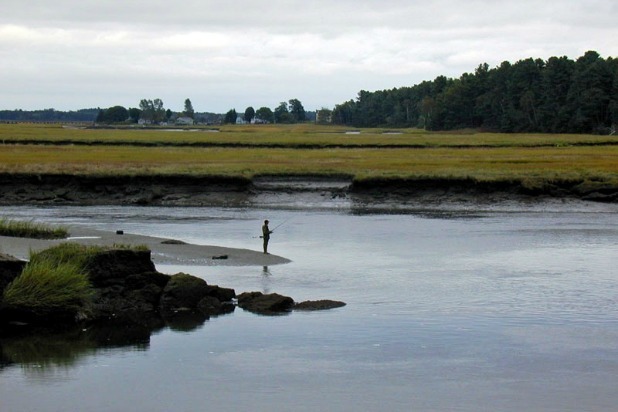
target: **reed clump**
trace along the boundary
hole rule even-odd
[[[89,246],[72,243],[63,243],[48,249],[31,253],[29,262],[20,275],[8,285],[3,294],[2,307],[19,311],[31,313],[37,316],[43,316],[51,314],[61,314],[75,316],[81,313],[88,313],[94,293],[91,283],[88,277],[88,268],[90,263],[96,255],[109,249],[128,248],[135,250],[143,250],[146,246],[115,245],[108,247],[94,245]]]
[[[52,259],[43,258],[31,261],[27,264],[20,276],[8,285],[4,292],[2,304],[8,308],[30,312],[38,316],[42,316],[53,313],[76,314],[87,307],[91,300],[93,292],[89,281],[83,269],[77,262],[67,262],[58,264]]]
[[[65,227],[56,227],[31,221],[22,221],[0,218],[0,236],[18,237],[42,239],[62,239],[68,237],[69,233]]]

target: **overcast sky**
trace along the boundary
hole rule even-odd
[[[506,60],[513,62],[528,57],[547,59],[552,56],[580,57],[588,50],[595,50],[605,57],[618,57],[618,1],[614,0],[440,0],[436,1],[398,0],[270,0],[264,1],[144,0],[0,0],[0,109],[34,109],[53,108],[60,110],[114,106],[137,107],[141,98],[161,98],[166,108],[181,112],[186,98],[190,98],[196,111],[225,112],[232,108],[243,112],[249,106],[274,108],[282,101],[298,98],[308,111],[333,106],[356,97],[360,90],[372,91],[412,85],[443,75],[455,78],[485,62],[494,67]]]

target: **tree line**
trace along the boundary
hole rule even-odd
[[[99,108],[82,109],[75,111],[58,111],[52,108],[47,109],[29,111],[19,109],[13,110],[0,110],[0,121],[29,122],[93,122],[99,112]]]
[[[611,58],[603,59],[596,51],[589,51],[574,61],[566,57],[552,57],[547,60],[529,58],[512,63],[506,61],[491,70],[486,63],[478,66],[474,73],[466,73],[455,79],[443,76],[412,86],[372,92],[361,90],[356,99],[339,104],[330,113],[330,123],[360,127],[390,126],[395,127],[418,127],[430,130],[448,130],[470,128],[502,132],[603,133],[613,132],[618,121],[618,59]]]
[[[296,123],[301,123],[307,121],[313,121],[315,118],[315,113],[311,112],[306,112],[300,100],[296,99],[291,99],[287,102],[283,101],[273,110],[267,107],[262,107],[256,110],[251,106],[247,107],[242,116],[234,109],[229,110],[225,115],[223,122],[229,124],[236,123],[240,120],[246,123],[283,123],[287,124]]]

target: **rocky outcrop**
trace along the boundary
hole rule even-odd
[[[248,311],[260,314],[277,314],[290,311],[294,305],[294,300],[290,297],[280,295],[275,293],[269,294],[264,294],[260,292],[246,292],[238,295],[238,306]]]
[[[124,325],[150,330],[166,326],[180,330],[190,330],[197,327],[210,317],[234,311],[236,294],[233,289],[210,285],[203,279],[184,273],[168,275],[157,272],[151,258],[150,250],[109,249],[99,252],[89,259],[86,265],[86,273],[93,287],[92,302],[78,314],[77,320],[73,313],[70,317],[49,315],[38,319],[35,313],[30,313],[22,308],[18,311],[0,306],[0,325],[9,321],[27,322],[34,324],[49,324],[51,319],[64,323],[77,321],[87,323]],[[238,296],[237,305],[245,310],[258,314],[271,315],[287,313],[293,310],[322,310],[345,306],[343,302],[324,300],[303,302],[296,304],[292,298],[274,293],[246,292]],[[0,292],[12,280],[20,274],[26,262],[4,255],[0,255]]]
[[[88,262],[87,269],[89,278],[95,287],[103,287],[109,283],[115,283],[119,279],[123,279],[129,276],[137,274],[156,272],[155,266],[151,259],[151,250],[114,249],[99,252]]]
[[[326,310],[341,307],[347,304],[341,301],[327,300],[305,301],[296,304],[291,297],[279,295],[275,293],[269,294],[264,294],[260,292],[246,292],[238,295],[238,306],[248,311],[264,315],[275,315],[289,312],[293,310],[306,311]]]
[[[26,262],[18,259],[12,256],[0,253],[0,304],[4,290],[8,285],[11,282],[19,275],[25,266]]]
[[[341,301],[327,300],[318,300],[316,301],[306,301],[295,304],[293,308],[294,310],[307,311],[325,310],[337,308],[342,307],[346,305],[346,303]]]
[[[207,315],[217,314],[222,311],[227,312],[230,308],[226,308],[235,297],[235,291],[232,289],[224,288],[214,285],[208,285],[205,280],[183,273],[179,273],[172,276],[162,292],[160,303],[161,310],[167,314],[180,311],[197,310]]]
[[[171,276],[157,272],[148,250],[112,249],[99,252],[89,259],[85,270],[93,288],[92,302],[78,314],[78,321],[86,322],[105,323],[109,322],[134,324],[152,328],[167,324],[169,319],[178,320],[178,313],[194,313],[202,322],[210,316],[227,313],[234,309],[232,301],[235,297],[235,290],[207,284],[203,279],[183,273]],[[20,274],[26,262],[2,255],[0,259],[0,284],[2,288]],[[7,308],[0,308],[0,321],[25,321],[31,323],[47,322],[50,318],[40,319],[22,308],[18,311]],[[67,317],[57,317],[66,323]]]

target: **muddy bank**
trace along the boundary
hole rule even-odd
[[[292,201],[300,204],[332,202],[346,202],[353,206],[397,203],[494,202],[520,200],[540,200],[549,198],[568,199],[613,203],[618,202],[618,186],[602,181],[564,180],[537,182],[510,180],[483,182],[470,179],[378,179],[356,180],[346,176],[331,176],[327,177],[305,176],[272,177],[263,176],[252,179],[210,176],[167,175],[163,176],[121,176],[109,177],[62,175],[23,175],[0,174],[0,204],[7,205],[29,204],[52,205],[122,205],[246,207],[282,204]]]

